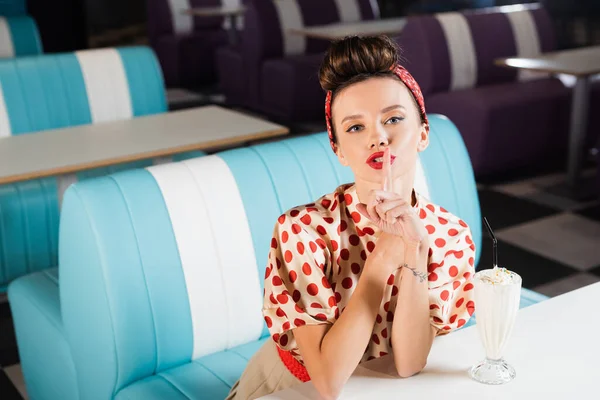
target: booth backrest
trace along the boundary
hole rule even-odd
[[[8,17],[0,15],[0,59],[18,57],[41,54],[43,51],[38,29],[34,20],[28,16],[18,16]]]

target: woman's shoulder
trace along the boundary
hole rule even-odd
[[[430,236],[439,244],[449,244],[454,242],[459,243],[463,239],[472,244],[471,237],[471,231],[467,223],[458,216],[452,213],[443,207],[433,202],[421,195],[418,195],[418,208],[419,215],[425,226]]]

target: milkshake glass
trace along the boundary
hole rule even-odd
[[[519,275],[504,268],[481,270],[474,275],[474,291],[476,314],[476,323],[480,338],[485,349],[486,357],[483,361],[473,366],[470,371],[471,377],[477,381],[488,384],[501,384],[509,382],[516,377],[515,369],[504,361],[503,356],[506,346],[512,332],[519,306],[522,279]]]

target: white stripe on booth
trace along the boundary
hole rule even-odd
[[[455,90],[466,89],[475,87],[477,79],[477,64],[475,51],[470,29],[466,19],[462,14],[455,12],[435,14],[442,28],[447,42],[451,68],[451,77],[450,90]]]
[[[5,17],[0,17],[0,58],[13,58],[15,55],[12,36],[8,23]]]
[[[420,157],[418,157],[417,160],[415,174],[414,184],[413,186],[416,192],[428,199],[431,200],[427,179]]]
[[[95,50],[88,50],[75,52],[79,62],[85,83],[92,119],[92,123],[128,119],[133,117],[131,100],[128,82],[122,60],[118,51],[113,48]]]
[[[174,33],[183,34],[192,32],[193,28],[193,16],[183,13],[183,11],[191,8],[189,0],[168,0],[171,16],[173,29]]]
[[[194,336],[193,359],[258,339],[263,329],[262,306],[262,295],[251,234],[242,200],[233,175],[224,161],[214,155],[195,159],[148,168],[158,183],[166,204],[172,224],[186,282]]]
[[[358,22],[362,20],[361,15],[359,7],[358,0],[335,0],[338,11],[339,18],[341,22],[345,23]]]
[[[518,11],[505,13],[510,23],[515,40],[515,45],[518,57],[530,57],[539,55],[541,52],[541,48],[536,24],[529,10],[522,10]],[[518,70],[518,81],[524,81],[549,77],[547,73],[523,70]]]
[[[304,28],[303,20],[301,10],[295,0],[274,0],[274,4],[276,8],[279,17],[281,32],[284,48],[284,55],[295,55],[304,54],[306,51],[306,38],[302,35],[289,34],[288,30],[293,29]]]
[[[371,9],[373,10],[374,19],[379,19],[380,17],[380,10],[379,5],[377,0],[370,0]],[[361,0],[356,0],[359,1]]]
[[[11,129],[10,122],[3,93],[2,85],[0,81],[0,137],[11,136]]]
[[[241,0],[221,0],[222,6],[232,8],[241,6]],[[240,31],[244,28],[244,18],[243,14],[233,18],[236,22],[236,30]],[[223,28],[227,30],[231,27],[231,18],[224,18],[223,23]]]
[[[64,175],[59,175],[56,177],[57,181],[57,193],[59,209],[60,211],[62,203],[64,194],[68,187],[78,181],[76,174],[68,174]]]

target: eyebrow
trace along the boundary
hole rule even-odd
[[[398,105],[394,105],[386,107],[381,110],[381,113],[386,113],[395,109],[402,109],[406,110],[405,106],[400,105],[396,104]],[[354,115],[350,115],[343,118],[341,122],[342,124],[346,121],[349,120],[358,119],[362,117],[362,115],[360,114],[356,114]]]

